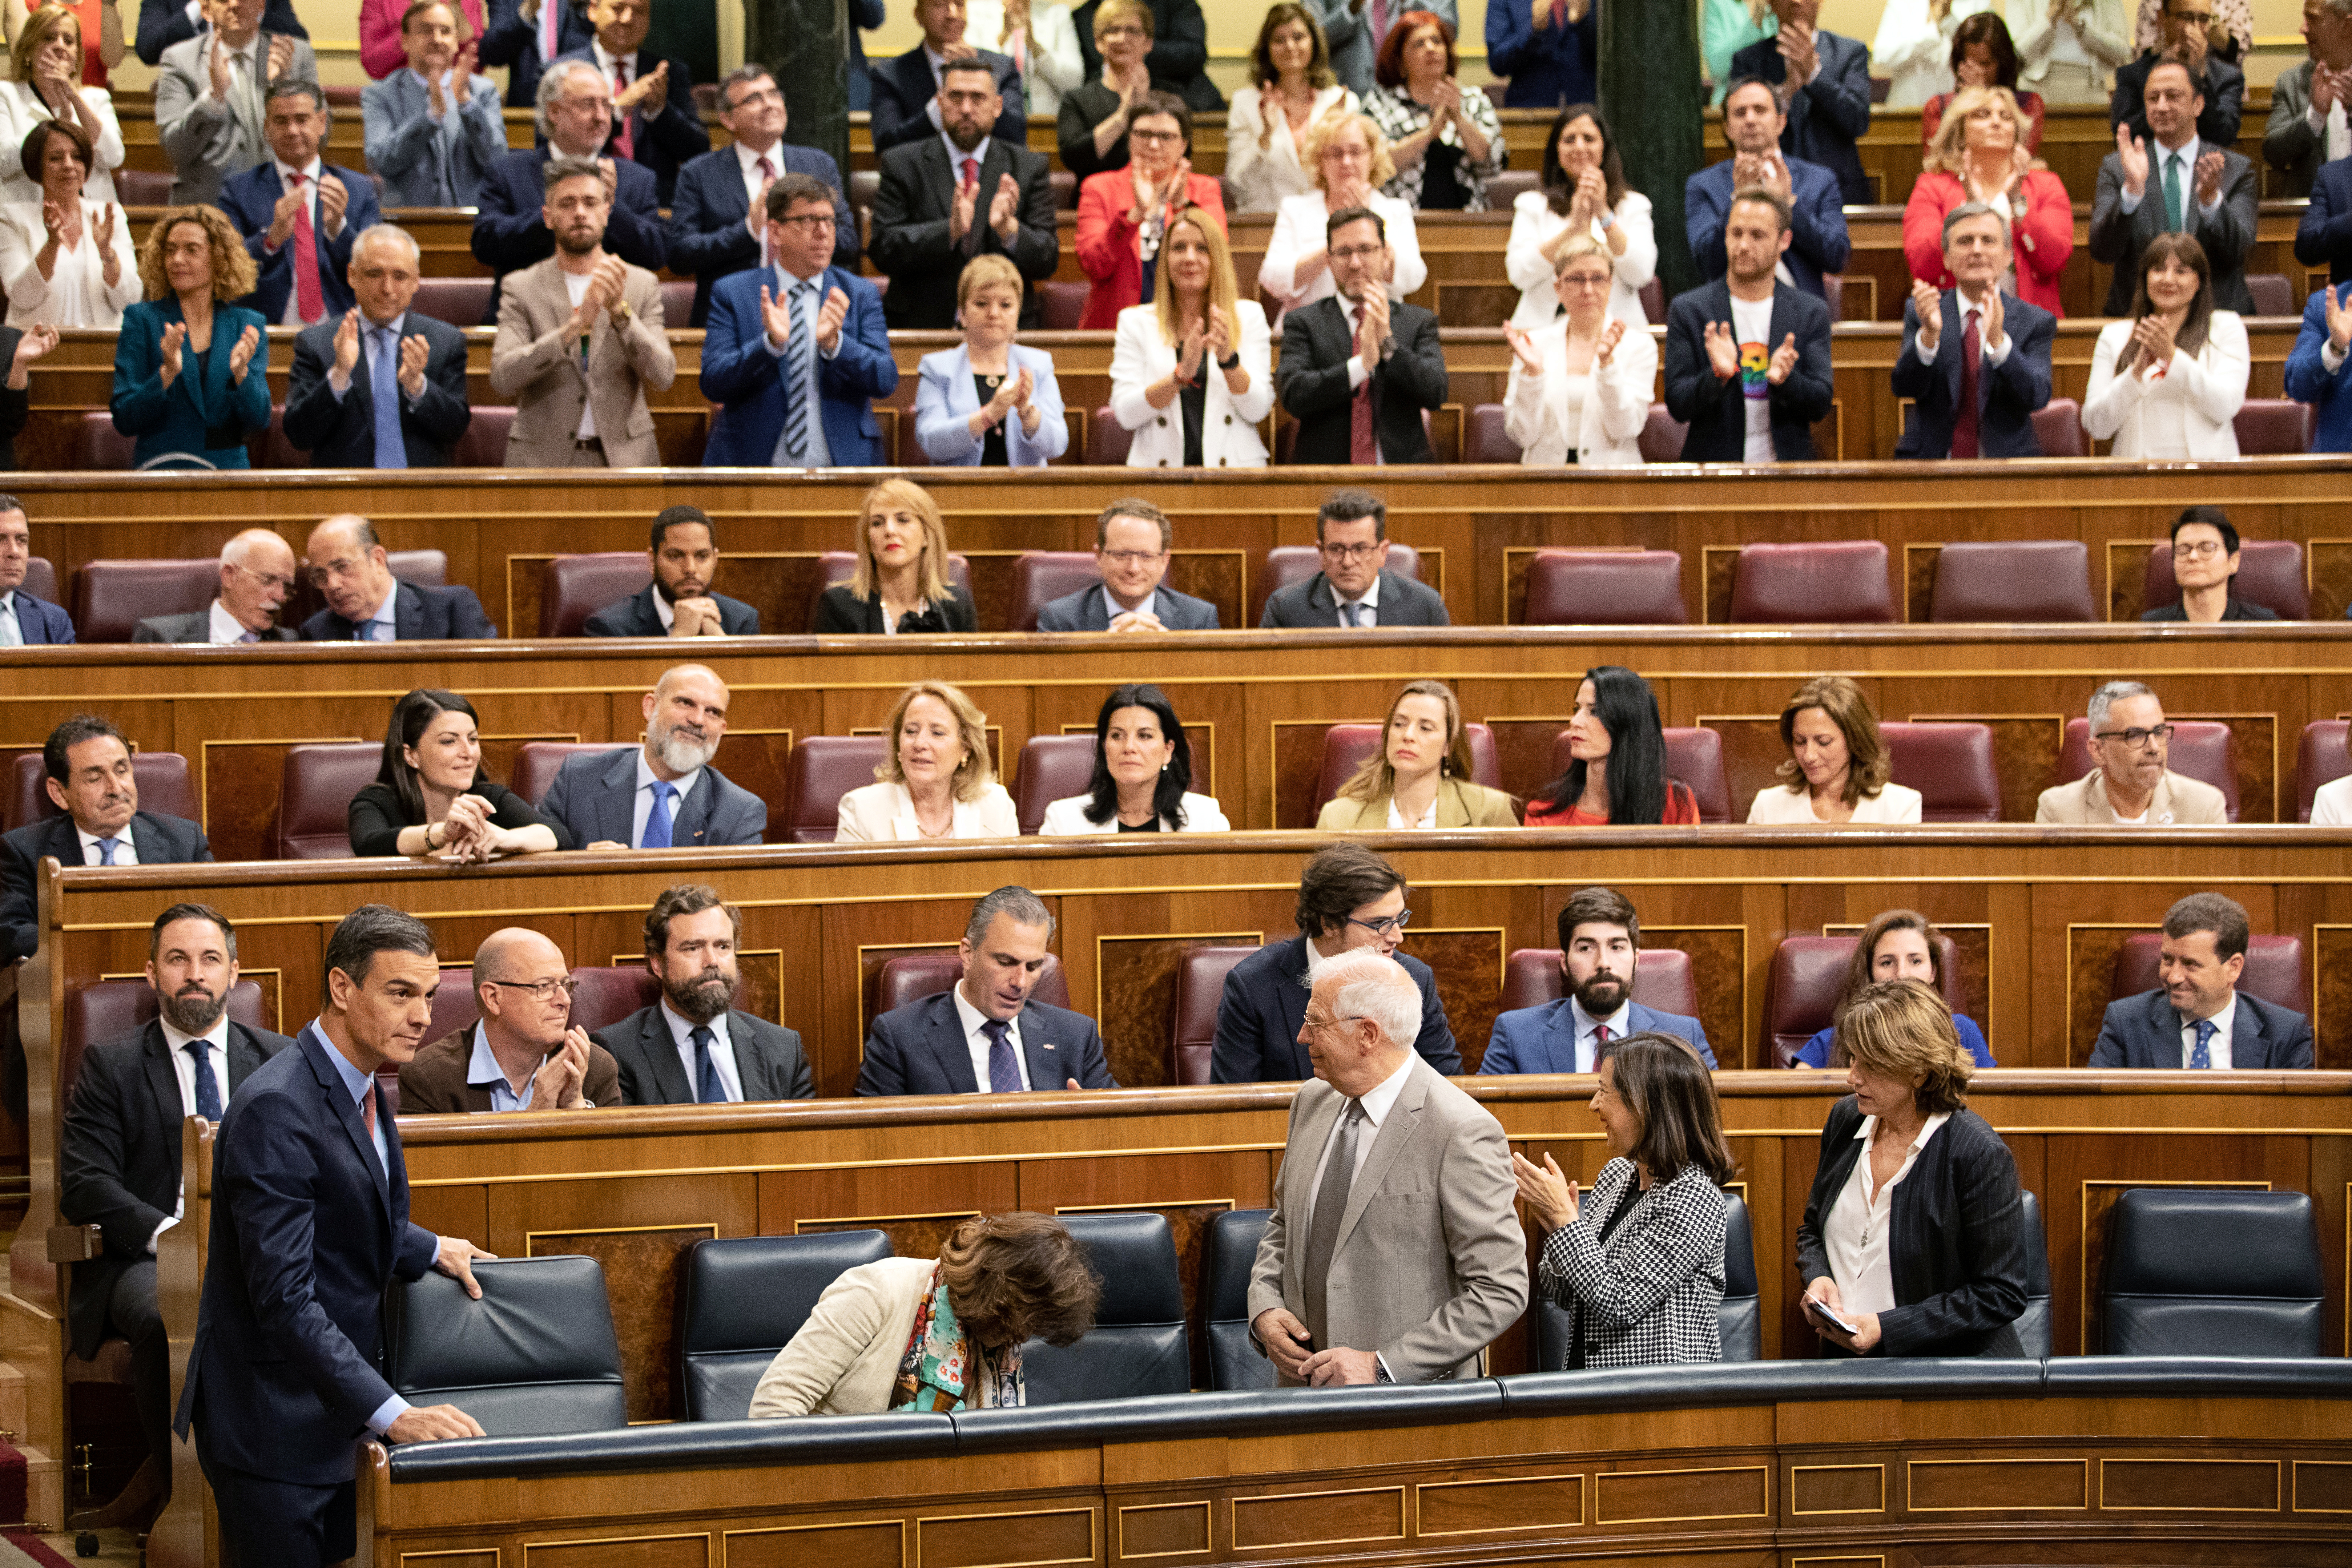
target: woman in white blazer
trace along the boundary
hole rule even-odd
[[[1626,187],[1620,159],[1605,120],[1591,105],[1573,105],[1560,112],[1548,138],[1538,189],[1517,196],[1506,253],[1506,276],[1524,291],[1510,322],[1529,329],[1552,321],[1559,311],[1555,285],[1559,255],[1571,235],[1587,236],[1601,245],[1614,273],[1606,303],[1608,316],[1625,324],[1628,332],[1645,332],[1649,324],[1639,292],[1654,279],[1657,256],[1651,202],[1645,195]]]
[[[1287,310],[1331,296],[1336,291],[1327,257],[1328,216],[1358,205],[1380,215],[1395,264],[1388,289],[1391,300],[1402,300],[1426,283],[1427,266],[1420,251],[1412,207],[1401,199],[1382,194],[1379,187],[1395,177],[1385,135],[1369,115],[1358,113],[1319,120],[1310,127],[1302,153],[1318,188],[1281,201],[1258,277],[1260,290],[1280,302],[1275,327]]]
[[[26,171],[21,155],[24,140],[35,124],[55,119],[73,125],[90,147],[89,168],[81,195],[93,203],[117,200],[112,174],[125,160],[124,141],[106,89],[79,86],[83,67],[80,24],[73,10],[45,5],[30,15],[8,49],[16,79],[0,83],[0,203],[38,202],[42,197],[38,169]]]
[[[1356,114],[1362,107],[1355,93],[1333,75],[1326,36],[1312,10],[1291,0],[1279,0],[1266,13],[1252,56],[1251,82],[1235,92],[1228,109],[1224,178],[1234,211],[1272,212],[1283,199],[1314,191],[1316,183],[1301,159],[1300,145],[1313,126],[1328,117]]]
[[[1790,754],[1776,771],[1780,782],[1758,792],[1747,820],[1755,825],[1916,824],[1922,820],[1923,798],[1917,790],[1890,782],[1891,757],[1865,695],[1851,678],[1832,675],[1808,681],[1789,700],[1780,719],[1780,734]]]
[[[1057,115],[1062,96],[1084,83],[1086,68],[1070,6],[1057,4],[1040,8],[1022,0],[968,0],[965,39],[978,47],[1003,54],[1015,60],[1024,86],[1028,114],[1050,119]]]
[[[1087,794],[1057,799],[1047,806],[1039,836],[1073,836],[1160,832],[1196,833],[1229,831],[1231,826],[1213,797],[1191,792],[1192,756],[1181,721],[1165,695],[1157,686],[1136,684],[1115,688],[1098,710],[1095,763]]]
[[[1885,68],[1891,79],[1885,109],[1918,109],[1934,97],[1954,90],[1956,81],[1951,61],[1953,37],[1960,23],[1971,15],[1995,8],[1990,0],[1887,0],[1871,50],[1871,64]]]
[[[959,689],[941,681],[921,681],[905,689],[885,729],[892,742],[883,763],[876,769],[877,783],[846,792],[838,805],[836,842],[1017,837],[1018,818],[1009,794],[992,779],[985,716]]]
[[[1241,300],[1223,229],[1197,208],[1188,208],[1171,222],[1159,258],[1152,302],[1128,308],[1118,314],[1111,376],[1111,416],[1130,434],[1129,467],[1264,468],[1269,459],[1258,426],[1272,410],[1275,397],[1269,329],[1257,301]]]
[[[2245,400],[2251,366],[2249,336],[2238,313],[2214,309],[2209,263],[2197,238],[2184,231],[2158,235],[2142,252],[2140,279],[2128,317],[2109,322],[2100,332],[2082,416],[2084,427],[2095,438],[2112,438],[2115,458],[2217,460],[2240,457],[2233,419]]]
[[[120,329],[126,308],[142,298],[142,290],[130,223],[118,205],[84,200],[80,193],[88,167],[88,150],[75,128],[58,121],[43,121],[27,138],[44,182],[45,199],[0,206],[0,289],[6,290],[6,324],[21,328],[39,324],[61,328]],[[55,215],[54,242],[49,224]]]
[[[1042,467],[1067,450],[1068,432],[1050,354],[1013,343],[1023,296],[1022,278],[1009,258],[992,254],[977,257],[965,267],[958,284],[958,312],[967,342],[961,347],[928,353],[919,361],[916,418],[918,442],[932,464],[948,466]]]
[[[1535,329],[1507,324],[1504,331],[1514,355],[1507,385],[1506,432],[1521,448],[1525,466],[1640,466],[1639,437],[1646,423],[1658,363],[1657,349],[1646,328],[1632,329],[1609,315],[1612,258],[1590,236],[1577,235],[1559,252],[1556,299],[1565,311]]]

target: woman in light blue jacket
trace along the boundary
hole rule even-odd
[[[1023,300],[1023,279],[1012,262],[1002,255],[982,255],[969,262],[958,282],[958,310],[967,342],[961,348],[939,351],[922,357],[915,413],[918,441],[931,463],[943,466],[1041,467],[1064,454],[1069,439],[1051,355],[1013,342]]]

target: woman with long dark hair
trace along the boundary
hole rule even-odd
[[[2215,309],[2210,263],[2197,237],[2184,231],[2158,235],[2142,249],[2133,303],[2126,316],[2105,325],[2097,341],[2081,420],[2094,437],[2111,438],[2116,458],[2223,460],[2240,457],[2233,420],[2246,395],[2252,361],[2248,334],[2239,312]]]
[[[1524,291],[1510,323],[1529,329],[1552,321],[1563,310],[1554,287],[1558,263],[1567,243],[1582,235],[1601,246],[1612,271],[1607,314],[1632,332],[1646,332],[1648,322],[1638,292],[1654,279],[1658,257],[1650,200],[1627,187],[1609,124],[1596,106],[1585,102],[1562,109],[1547,137],[1538,190],[1522,193],[1515,201],[1513,224],[1506,252],[1506,276]]]
[[[446,690],[418,688],[395,703],[387,729],[377,781],[359,791],[348,808],[347,828],[354,854],[363,857],[430,855],[452,861],[485,861],[497,857],[575,847],[568,831],[512,792],[488,779],[482,771],[478,716],[467,699]]]
[[[1191,792],[1192,753],[1181,721],[1163,691],[1150,684],[1128,684],[1111,690],[1098,711],[1094,764],[1087,793],[1051,802],[1039,830],[1040,836],[1072,836],[1115,833],[1228,831],[1231,826],[1213,796]]]
[[[1921,110],[1922,146],[1933,143],[1952,92],[1973,87],[1998,87],[2011,89],[2028,121],[2024,144],[2030,153],[2039,153],[2046,110],[2041,95],[2020,87],[2021,62],[2013,38],[2001,16],[1993,11],[1981,11],[1962,20],[1951,36],[1949,52],[1950,85],[1927,100]]]
[[[1640,675],[1624,667],[1607,666],[1590,668],[1579,687],[1570,727],[1571,763],[1562,775],[1528,802],[1526,825],[1532,827],[1660,824],[1684,826],[1700,822],[1695,795],[1686,785],[1668,778],[1663,731],[1654,695]]]

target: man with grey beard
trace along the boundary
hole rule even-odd
[[[726,779],[710,763],[725,732],[730,693],[722,679],[709,668],[691,663],[669,668],[642,701],[646,728],[640,747],[622,752],[578,753],[564,763],[540,805],[541,812],[562,823],[589,851],[756,845],[761,843],[768,816],[764,802]]]
[[[589,1037],[618,1062],[623,1102],[629,1105],[705,1104],[814,1098],[813,1077],[797,1034],[732,1006],[739,981],[737,952],[741,934],[741,912],[707,885],[685,884],[666,889],[645,916],[642,942],[649,970],[661,984],[661,1000]]]
[[[149,1457],[131,1484],[135,1510],[159,1509],[169,1494],[171,1473],[169,1347],[156,1297],[156,1238],[181,1217],[181,1124],[194,1114],[215,1122],[247,1074],[293,1042],[286,1037],[230,1020],[226,1002],[239,977],[235,929],[226,917],[205,905],[182,902],[164,910],[153,922],[145,975],[161,1017],[85,1050],[64,1121],[59,1158],[59,1211],[67,1225],[101,1226],[103,1248],[71,1270],[68,1323],[75,1354],[92,1360],[107,1337],[123,1337],[131,1345],[135,1405]]]

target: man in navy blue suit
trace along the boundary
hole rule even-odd
[[[820,180],[833,191],[835,206],[834,266],[854,271],[859,253],[857,227],[844,195],[842,176],[830,154],[782,142],[789,107],[768,68],[752,63],[733,71],[719,84],[720,119],[730,132],[731,144],[693,159],[678,171],[667,245],[671,270],[696,277],[696,297],[688,325],[698,330],[707,324],[711,289],[719,279],[762,265],[766,226],[764,197],[768,184],[785,174],[805,174]]]
[[[1869,129],[1872,103],[1868,48],[1858,41],[1815,27],[1821,0],[1769,0],[1778,25],[1776,33],[1736,52],[1731,62],[1732,77],[1755,76],[1772,85],[1788,118],[1780,143],[1785,154],[1823,166],[1836,177],[1846,204],[1867,204],[1874,199],[1856,145]]]
[[[2288,397],[2315,405],[2316,421],[2311,446],[2314,452],[2352,452],[2352,374],[2347,371],[2347,356],[2352,356],[2352,283],[2330,286],[2315,291],[2307,302],[2297,340],[2285,366],[2285,390]],[[0,552],[0,574],[5,574],[5,554]],[[6,519],[0,516],[0,534],[5,532]]]
[[[1786,196],[1770,189],[1743,190],[1732,203],[1725,231],[1729,269],[1724,277],[1675,298],[1669,307],[1664,364],[1665,400],[1671,415],[1687,425],[1681,462],[1811,461],[1815,455],[1810,426],[1831,414],[1834,394],[1829,312],[1822,301],[1778,279],[1777,263],[1791,247],[1790,211]]]
[[[381,219],[374,183],[366,174],[323,163],[318,153],[329,132],[330,118],[320,88],[310,81],[280,78],[268,90],[264,132],[272,153],[270,160],[227,179],[221,187],[218,203],[235,224],[257,266],[257,289],[238,303],[257,310],[273,325],[309,326],[352,310],[356,299],[346,277],[355,238]]]
[[[1600,5],[1588,3],[1579,19],[1570,20],[1565,5],[1537,6],[1521,2],[1489,5],[1484,25],[1489,71],[1509,79],[1498,103],[1503,108],[1547,110],[1596,101]]]
[[[461,331],[409,308],[421,282],[421,252],[413,237],[395,226],[383,223],[362,233],[352,250],[351,281],[359,303],[350,311],[306,329],[297,336],[282,423],[289,445],[311,455],[318,467],[389,469],[450,466],[456,444],[470,425],[465,341]]]
[[[950,59],[976,58],[989,65],[1003,105],[992,134],[1016,147],[1026,147],[1025,94],[1019,69],[1009,57],[965,43],[966,0],[915,0],[914,16],[924,35],[920,44],[890,60],[873,63],[870,68],[872,142],[877,154],[900,144],[940,135],[942,128],[937,101],[942,67]]]
[[[2307,1016],[2236,990],[2251,942],[2245,909],[2221,893],[2191,893],[2172,906],[2164,921],[2159,954],[2160,989],[2116,1001],[2108,1006],[2088,1064],[2093,1068],[2233,1069],[2311,1069],[2315,1061],[2315,1037]]]
[[[1758,188],[1775,189],[1790,198],[1791,243],[1780,259],[1791,284],[1818,298],[1826,298],[1822,274],[1843,272],[1852,253],[1837,178],[1821,166],[1780,153],[1778,142],[1786,119],[1771,84],[1752,77],[1730,82],[1723,104],[1725,132],[1734,157],[1707,165],[1687,181],[1685,196],[1686,234],[1691,251],[1702,273],[1709,279],[1723,277],[1728,265],[1724,235],[1735,191]]]
[[[660,271],[667,258],[667,239],[655,178],[641,163],[611,158],[603,152],[612,126],[613,103],[603,75],[593,63],[572,60],[551,68],[540,80],[537,121],[548,145],[507,154],[493,165],[483,186],[471,237],[472,254],[501,277],[553,255],[554,239],[545,222],[545,166],[552,156],[596,161],[607,174],[611,202],[603,245],[608,252],[650,271]],[[498,301],[494,291],[490,310],[495,320]]]
[[[710,140],[692,92],[692,75],[682,58],[655,58],[641,48],[652,21],[650,0],[592,0],[587,12],[597,31],[591,43],[557,58],[587,60],[604,75],[613,93],[615,115],[606,153],[638,163],[655,174],[660,204],[669,205],[680,165],[710,151]]]
[[[972,908],[959,950],[963,976],[950,989],[879,1016],[870,1026],[856,1092],[861,1096],[996,1093],[1116,1088],[1094,1020],[1034,1000],[1032,995],[1044,972],[1056,921],[1044,901],[1024,887],[1007,886],[983,896]]]
[[[1307,1048],[1300,1037],[1313,979],[1324,963],[1352,948],[1370,947],[1395,960],[1412,975],[1421,994],[1423,1016],[1413,1048],[1435,1071],[1449,1076],[1461,1071],[1461,1057],[1429,967],[1397,949],[1410,919],[1407,879],[1381,857],[1356,844],[1343,843],[1318,852],[1303,868],[1296,913],[1300,937],[1266,945],[1229,971],[1221,995],[1212,1056],[1212,1081],[1222,1083],[1295,1081],[1316,1076]]]
[[[730,696],[723,680],[706,666],[687,663],[667,670],[641,702],[646,726],[638,748],[575,753],[566,761],[538,805],[544,816],[562,823],[588,851],[751,845],[762,842],[767,819],[765,804],[710,765],[723,740]]]
[[[829,262],[834,244],[835,205],[832,191],[809,175],[786,174],[769,185],[767,238],[772,266],[724,278],[714,288],[698,377],[704,396],[719,405],[706,447],[705,466],[859,467],[881,464],[884,457],[871,401],[894,390],[898,379],[878,293],[870,283]]]
[[[2306,210],[2299,222],[2294,247],[2296,259],[2307,267],[2327,266],[2332,284],[2352,281],[2352,156],[2323,163],[2315,176]]]
[[[390,572],[387,553],[369,520],[356,514],[337,514],[315,525],[305,544],[310,574],[329,605],[304,622],[300,632],[306,641],[395,641],[495,638],[499,635],[471,588],[427,587],[399,581]]]
[[[373,903],[347,914],[328,942],[323,1008],[287,1048],[245,1077],[216,1133],[208,1266],[175,1430],[194,1442],[215,1499],[227,1560],[240,1568],[310,1568],[352,1556],[356,1547],[352,1444],[363,1432],[400,1443],[484,1436],[482,1426],[454,1405],[413,1407],[383,1377],[383,1296],[394,1278],[413,1281],[436,1269],[481,1297],[470,1264],[491,1256],[460,1237],[440,1237],[410,1222],[408,1184],[395,1119],[374,1078],[380,1068],[407,1064],[424,1041],[440,978],[432,931],[413,916]]]
[[[75,643],[75,631],[68,615],[61,608],[23,590],[30,568],[29,522],[22,502],[13,496],[0,495],[0,647],[64,645]]]
[[[1945,262],[1955,279],[1955,289],[1942,292],[1925,281],[1916,282],[1905,314],[1905,345],[1891,374],[1895,394],[1914,400],[1916,420],[1897,442],[1897,458],[2015,458],[2042,455],[2031,416],[2050,398],[2055,318],[2046,310],[2002,291],[1999,283],[2012,263],[2008,220],[1985,203],[1968,202],[1948,213],[1943,227]]]
[[[1594,1072],[1609,1044],[1635,1033],[1658,1032],[1687,1041],[1712,1069],[1718,1066],[1698,1018],[1654,1010],[1631,999],[1638,962],[1639,918],[1631,901],[1612,888],[1589,886],[1571,894],[1558,915],[1558,936],[1570,994],[1555,1002],[1499,1014],[1479,1069],[1480,1075]]]

